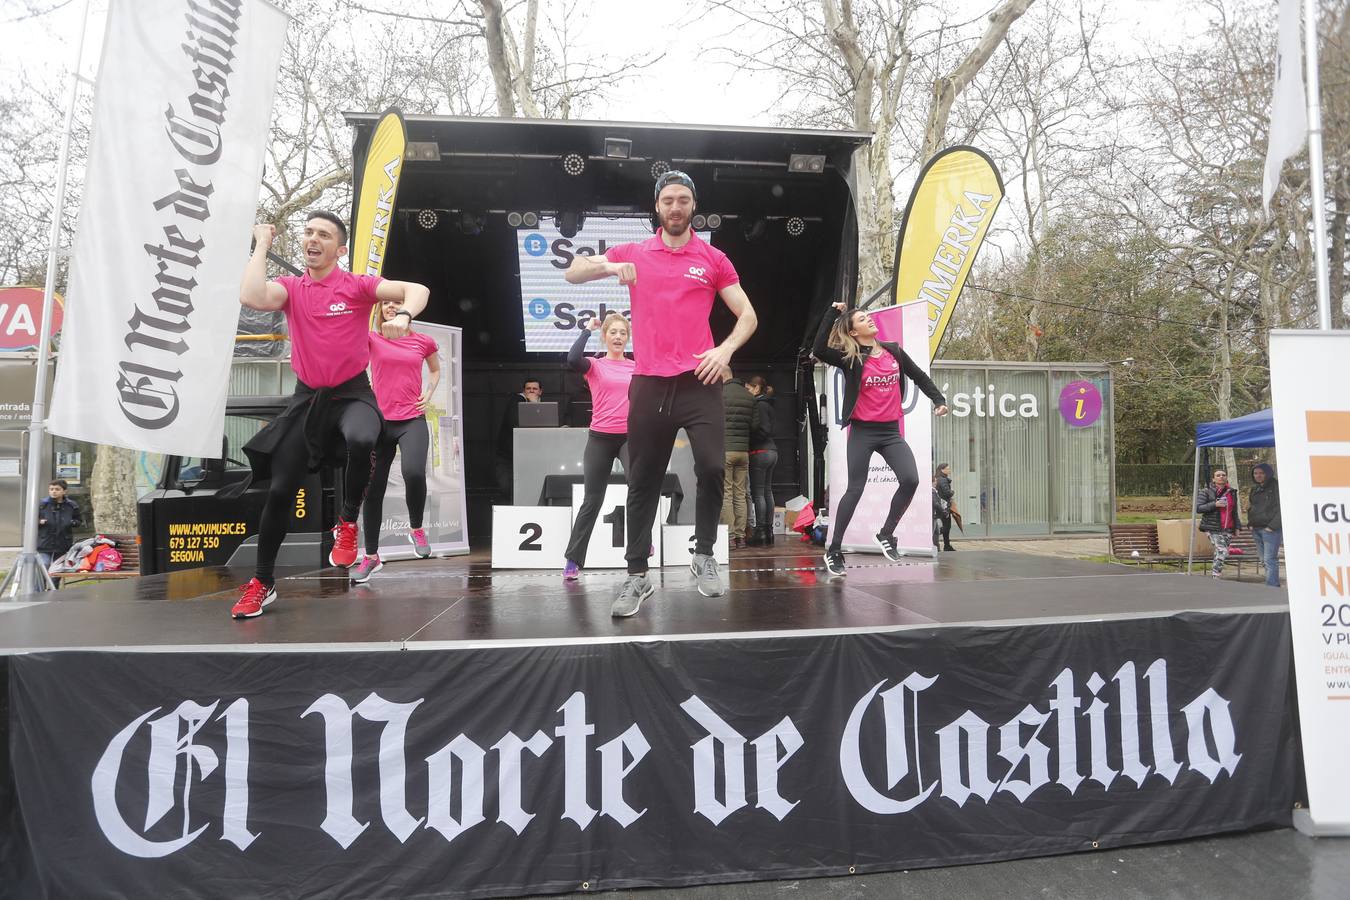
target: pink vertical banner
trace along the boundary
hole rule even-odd
[[[920,485],[895,531],[896,544],[904,552],[926,554],[932,553],[931,471],[932,463],[932,402],[906,378],[899,429],[914,454]],[[843,539],[845,551],[879,551],[872,538],[885,520],[896,486],[896,477],[879,455],[873,454],[867,485]],[[880,340],[897,343],[921,369],[929,370],[926,302],[919,301],[871,311],[871,317],[878,327]],[[828,462],[830,497],[835,504],[848,487],[846,455],[848,431],[839,421],[839,405],[842,398],[843,373],[830,366],[827,396],[829,427]]]

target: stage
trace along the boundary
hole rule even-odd
[[[37,604],[0,604],[0,654],[71,649],[258,651],[263,650],[404,650],[516,644],[828,634],[944,626],[1081,622],[1190,612],[1285,612],[1285,594],[1260,585],[1147,572],[1142,569],[998,551],[965,550],[889,565],[876,554],[848,554],[848,576],[832,579],[823,569],[819,549],[781,538],[773,547],[739,550],[731,559],[728,597],[711,599],[698,594],[687,568],[652,569],[658,592],[633,619],[612,619],[608,612],[622,570],[589,571],[573,584],[551,571],[492,571],[485,555],[389,563],[366,585],[353,586],[335,569],[287,575],[278,580],[279,599],[257,619],[232,621],[228,611],[251,572],[222,567],[112,582],[76,584]]]
[[[228,611],[248,572],[211,569],[71,587],[29,603],[0,605],[0,646],[9,696],[0,801],[0,876],[38,895],[183,896],[253,895],[471,897],[835,875],[1055,854],[1286,824],[1299,787],[1286,594],[1263,586],[1012,552],[968,550],[888,564],[877,554],[849,554],[846,578],[828,577],[817,548],[780,540],[733,554],[726,598],[702,598],[686,568],[653,569],[658,590],[634,619],[612,620],[608,611],[621,571],[592,572],[567,585],[556,571],[491,571],[486,555],[390,563],[365,586],[351,586],[336,569],[291,573],[278,580],[279,598],[260,618],[234,622]]]

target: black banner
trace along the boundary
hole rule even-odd
[[[12,773],[22,825],[0,836],[8,876],[32,866],[46,896],[200,897],[251,896],[463,897],[839,874],[1041,855],[1287,823],[1295,793],[1296,764],[1288,619],[1284,614],[1184,615],[1167,618],[999,628],[946,628],[898,633],[397,652],[142,654],[72,652],[14,657],[10,663]]]

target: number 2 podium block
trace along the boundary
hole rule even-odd
[[[494,506],[492,529],[492,567],[505,569],[550,568],[561,570],[565,563],[565,552],[571,529],[571,509],[564,507],[525,506]]]

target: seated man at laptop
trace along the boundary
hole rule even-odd
[[[528,377],[524,381],[521,391],[508,399],[497,440],[497,454],[496,471],[499,490],[511,503],[514,448],[513,430],[519,426],[518,406],[522,403],[539,403],[542,399],[542,383],[538,378]]]

